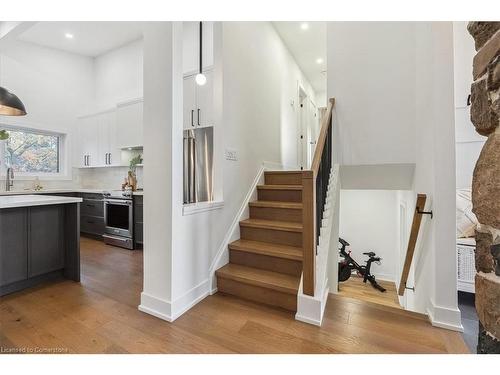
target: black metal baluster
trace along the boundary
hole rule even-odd
[[[332,124],[330,120],[324,145],[316,181],[316,229],[317,243],[319,243],[320,231],[323,217],[323,213],[325,205],[332,162]],[[317,253],[317,247],[316,249],[316,255]]]

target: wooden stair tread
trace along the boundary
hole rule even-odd
[[[256,207],[262,207],[290,209],[302,209],[302,203],[295,202],[277,201],[270,201],[256,200],[258,201],[249,202],[249,206]]]
[[[229,249],[251,253],[264,255],[293,260],[302,261],[302,248],[291,246],[277,244],[257,241],[247,240],[240,239],[229,244]]]
[[[269,220],[257,219],[247,219],[240,222],[240,226],[258,228],[279,230],[293,232],[302,232],[303,227],[301,223],[290,222],[282,221]]]
[[[301,174],[302,172],[302,170],[280,170],[276,171],[264,171],[265,174],[275,175],[278,174]]]
[[[298,291],[300,279],[301,278],[285,274],[269,271],[259,269],[230,263],[216,271],[217,277],[224,278],[247,284],[267,288],[284,293],[297,295]]]
[[[274,185],[264,184],[262,185],[257,185],[257,189],[266,190],[302,190],[302,185]]]

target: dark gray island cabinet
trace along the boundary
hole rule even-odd
[[[63,277],[76,281],[80,281],[80,251],[79,246],[80,228],[80,206],[81,198],[31,195],[0,196],[0,296],[34,286],[45,281]]]

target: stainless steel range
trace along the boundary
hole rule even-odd
[[[133,207],[132,192],[119,190],[115,190],[104,192],[104,208],[105,234],[103,235],[104,243],[129,249],[134,249],[133,232],[134,234],[133,221]]]

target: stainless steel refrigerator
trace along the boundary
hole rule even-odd
[[[183,144],[184,152],[184,204],[208,201],[213,201],[213,128],[211,127],[184,130]]]

